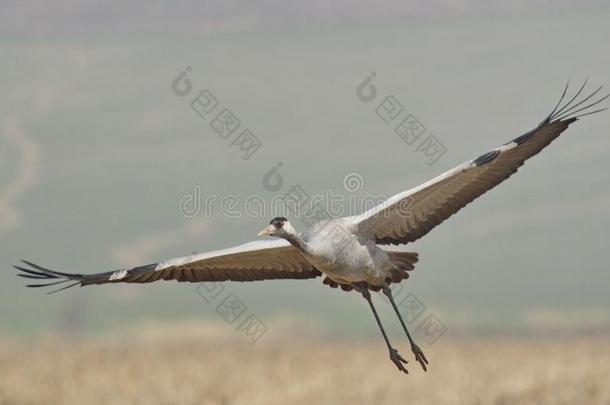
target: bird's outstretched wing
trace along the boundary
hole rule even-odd
[[[321,275],[320,271],[307,262],[298,250],[283,239],[257,241],[230,248],[177,258],[134,268],[94,274],[76,274],[60,272],[48,269],[27,261],[23,261],[24,265],[14,266],[19,272],[18,276],[34,280],[39,284],[29,284],[28,287],[44,287],[74,282],[52,292],[78,285],[88,285],[123,282],[132,283],[147,283],[159,280],[176,280],[182,282],[225,281],[250,281],[272,279],[298,279],[313,278]]]
[[[577,101],[587,82],[585,81],[576,94],[562,106],[568,87],[566,86],[559,102],[553,111],[533,130],[507,143],[464,163],[417,187],[394,196],[377,206],[357,216],[350,217],[349,222],[355,228],[358,235],[376,240],[377,244],[400,244],[412,242],[424,236],[431,230],[472,201],[511,176],[529,158],[537,154],[554,140],[572,123],[580,117],[602,111],[607,108],[593,110],[592,107],[607,99],[610,95],[603,97],[596,101],[590,101],[601,89],[601,87],[588,96]]]

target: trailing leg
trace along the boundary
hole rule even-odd
[[[395,348],[392,347],[390,342],[384,329],[379,316],[373,303],[370,292],[366,285],[354,285],[354,288],[361,293],[363,297],[367,300],[374,315],[389,351],[389,355],[391,360],[397,367],[400,370],[407,374],[408,374],[408,370],[404,366],[404,364],[408,363],[398,352]]]
[[[427,370],[428,361],[423,352],[417,345],[412,338],[403,319],[393,298],[391,290],[389,286],[385,286],[382,291],[389,299],[393,308],[396,313],[405,332],[408,338],[411,345],[411,349],[415,356],[417,361],[422,367],[424,371],[428,371]]]

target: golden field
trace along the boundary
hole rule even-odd
[[[356,340],[304,335],[295,329],[276,326],[253,346],[225,324],[141,326],[132,331],[104,336],[81,338],[40,337],[32,339],[0,338],[0,404],[174,404],[405,404],[610,404],[610,337],[474,338],[445,336],[432,346],[422,346],[430,361],[430,370],[426,374],[414,363],[405,338],[394,335],[393,340],[409,360],[410,375],[402,374],[389,362],[382,339]]]

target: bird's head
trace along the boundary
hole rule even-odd
[[[272,219],[269,224],[265,229],[258,233],[258,237],[265,236],[270,236],[284,238],[291,235],[295,235],[296,232],[290,223],[286,218],[282,217],[277,217]]]

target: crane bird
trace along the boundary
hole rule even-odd
[[[586,80],[568,102],[563,103],[569,85],[566,85],[559,101],[550,114],[534,129],[488,152],[455,167],[419,186],[393,196],[377,206],[359,215],[321,221],[299,234],[285,217],[274,218],[257,236],[270,236],[276,238],[251,242],[235,247],[181,257],[127,269],[91,274],[77,274],[54,271],[24,260],[23,265],[13,266],[20,271],[19,276],[38,281],[27,287],[44,287],[73,281],[55,292],[77,285],[84,286],[109,283],[148,283],[160,280],[176,280],[180,282],[233,281],[248,281],[278,279],[307,279],[324,275],[323,283],[331,287],[360,293],[368,302],[388,349],[390,359],[401,372],[408,373],[405,366],[407,362],[391,344],[372,300],[370,291],[381,291],[389,300],[403,328],[417,362],[426,372],[429,361],[410,334],[393,298],[390,285],[408,278],[418,260],[418,253],[383,250],[378,246],[407,244],[418,240],[469,203],[511,176],[526,160],[540,152],[580,117],[608,109],[603,108],[592,111],[592,107],[607,99],[610,94],[595,101],[589,101],[600,91],[601,87],[577,101],[586,85]]]

